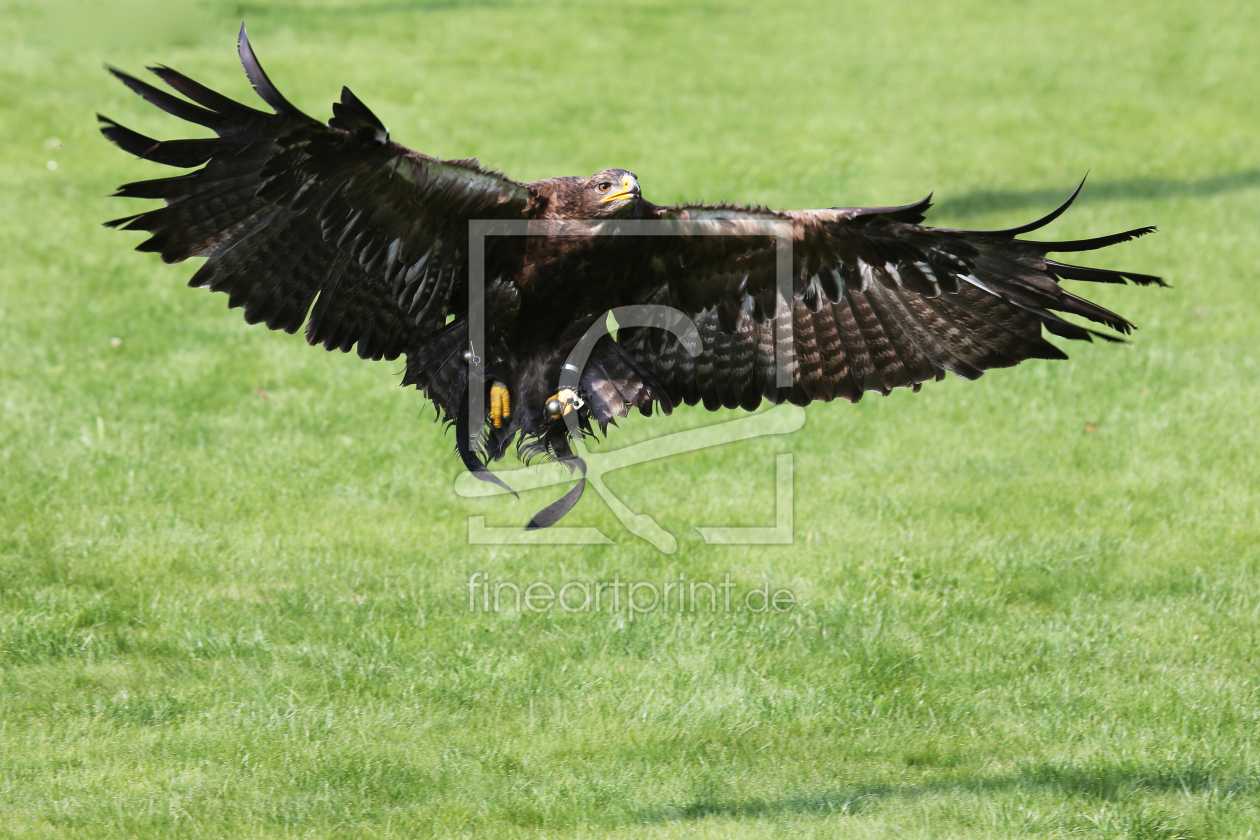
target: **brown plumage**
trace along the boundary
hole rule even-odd
[[[420,388],[452,422],[466,409],[470,366],[494,383],[497,426],[484,422],[479,437],[456,431],[463,461],[480,477],[494,481],[483,462],[503,457],[514,439],[525,458],[538,453],[576,463],[569,441],[638,407],[644,414],[682,404],[754,409],[764,400],[802,404],[912,387],[952,371],[966,379],[1031,358],[1067,358],[1042,332],[1069,339],[1118,338],[1065,320],[1062,312],[1128,334],[1130,322],[1061,288],[1060,279],[1164,285],[1156,276],[1075,266],[1047,258],[1050,253],[1092,250],[1141,236],[1151,227],[1093,239],[1055,243],[1018,239],[1058,218],[1077,196],[1038,222],[1004,231],[964,231],[921,226],[929,201],[900,207],[780,211],[724,205],[657,206],[643,199],[634,173],[612,168],[593,175],[517,183],[470,160],[441,161],[391,142],[382,123],[346,88],[326,126],[299,111],[276,90],[256,60],[242,26],[238,49],[248,77],[273,114],[239,104],[164,66],[150,69],[184,99],[112,69],[140,97],[176,116],[214,130],[214,139],[155,141],[101,116],[103,134],[123,149],[148,160],[195,171],[185,175],[124,185],[119,196],[164,199],[165,206],[107,224],[152,234],[137,250],[158,252],[167,263],[205,257],[189,284],[224,292],[249,321],[292,333],[304,326],[308,342],[374,359],[407,357],[404,384]],[[571,417],[548,414],[547,403],[561,390],[562,366],[581,338],[614,307],[656,303],[692,320],[700,344],[690,348],[660,325],[627,327],[595,344],[572,388],[581,405]],[[488,236],[485,257],[486,344],[469,353],[469,221],[483,220],[575,220],[599,223],[581,236]],[[787,226],[792,238],[791,300],[779,297],[774,237],[765,232],[768,221]],[[619,223],[658,219],[687,227],[670,236],[615,236]],[[552,523],[576,502],[581,485],[530,523],[536,528]],[[776,348],[776,331],[791,320],[791,343]],[[781,382],[775,352],[789,375]]]

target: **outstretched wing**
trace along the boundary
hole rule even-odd
[[[694,235],[656,240],[665,251],[655,263],[660,273],[644,302],[669,304],[695,318],[703,349],[693,358],[667,331],[632,329],[618,338],[634,358],[657,378],[675,402],[753,409],[764,399],[802,404],[841,397],[856,402],[866,390],[888,394],[893,387],[913,387],[951,372],[974,379],[988,369],[1011,366],[1029,358],[1066,358],[1065,354],[1042,336],[1042,329],[1066,339],[1119,338],[1069,322],[1060,313],[1076,315],[1127,334],[1134,326],[1120,316],[1066,291],[1057,282],[1063,278],[1112,283],[1165,284],[1155,276],[1073,266],[1047,258],[1048,253],[1092,250],[1141,236],[1154,228],[1141,228],[1095,239],[1053,243],[1016,239],[1057,219],[1078,195],[1080,187],[1064,205],[1037,222],[1003,231],[971,231],[921,227],[928,201],[896,208],[848,208],[787,212],[717,206],[656,207],[657,218],[690,221],[698,232],[711,226],[720,236]],[[765,222],[779,223],[792,237],[791,297],[785,301],[775,282],[775,240],[765,233]],[[790,375],[790,386],[779,385],[776,354]]]
[[[383,124],[345,87],[327,126],[300,112],[277,91],[255,58],[242,25],[239,55],[252,85],[274,114],[244,106],[164,66],[150,69],[185,100],[111,68],[111,72],[143,98],[171,114],[213,130],[218,137],[158,142],[100,116],[103,134],[120,147],[144,159],[197,171],[180,176],[127,184],[117,191],[118,196],[165,199],[165,207],[106,223],[153,234],[137,250],[158,252],[168,264],[196,256],[207,258],[189,284],[227,293],[231,307],[243,307],[246,321],[293,333],[305,323],[308,342],[347,351],[356,345],[362,358],[391,359],[439,328],[466,305],[467,219],[525,218],[534,195],[527,187],[479,167],[475,160],[440,161],[391,142]],[[510,259],[511,239],[492,241],[487,266],[493,271],[497,260]]]

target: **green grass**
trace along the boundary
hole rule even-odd
[[[1257,449],[1260,232],[1260,7],[1246,2],[799,3],[376,3],[208,4],[131,31],[120,25],[164,7],[135,0],[109,8],[3,6],[0,123],[0,833],[16,837],[540,837],[1237,838],[1260,830],[1260,456]],[[219,297],[182,287],[190,271],[129,250],[138,238],[99,227],[128,206],[104,197],[119,183],[156,175],[96,135],[94,110],[161,137],[183,130],[110,80],[100,67],[166,63],[245,100],[250,95],[232,49],[242,16],[273,79],[299,106],[324,119],[341,83],[350,85],[408,145],[446,157],[472,155],[521,179],[629,167],[654,202],[731,199],[787,207],[906,202],[936,190],[936,224],[1003,228],[1045,213],[1089,170],[1086,193],[1050,236],[1095,235],[1153,222],[1159,234],[1096,256],[1094,263],[1165,275],[1174,289],[1088,288],[1085,293],[1140,324],[1131,346],[1069,346],[1072,357],[861,402],[811,406],[804,430],[631,467],[608,479],[623,500],[679,538],[670,556],[629,535],[593,492],[564,523],[600,527],[616,546],[469,546],[467,516],[518,526],[555,491],[509,500],[456,497],[457,458],[416,394],[396,387],[401,363],[366,363],[245,324]],[[722,579],[791,589],[799,605],[785,614],[470,613],[462,588],[476,571],[511,581]],[[705,547],[692,526],[770,524],[775,452],[795,454],[795,543],[789,546]],[[694,411],[624,424],[609,447],[712,421]]]

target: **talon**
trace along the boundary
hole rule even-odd
[[[553,419],[557,419],[584,405],[584,401],[572,389],[564,388],[548,399],[545,408],[547,415]]]
[[[494,381],[491,386],[490,395],[490,414],[493,428],[501,428],[503,419],[511,417],[510,398],[510,392],[507,385],[499,381]]]

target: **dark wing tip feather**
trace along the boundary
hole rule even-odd
[[[1037,230],[1049,224],[1061,216],[1073,203],[1081,192],[1088,174],[1087,173],[1075,190],[1060,206],[1045,216],[1033,222],[1017,227],[1002,230],[982,231],[976,232],[988,235],[1012,237]]]
[[[1139,238],[1156,230],[1153,225],[1109,235],[1087,239],[1052,242],[1028,240],[1019,240],[1020,244],[1030,245],[1045,253],[1057,253],[1091,251]]]
[[[98,114],[98,120],[105,125],[100,129],[103,135],[121,149],[140,158],[180,168],[194,168],[208,161],[219,148],[217,139],[206,139],[159,141],[148,137],[125,127],[108,118]]]
[[[201,105],[223,115],[246,120],[269,117],[269,114],[247,106],[219,93],[164,65],[154,65],[146,68],[173,89]]]
[[[130,129],[103,115],[97,114],[98,122],[104,125],[100,129],[103,135],[122,150],[142,158],[159,146],[161,142]]]
[[[831,208],[840,210],[851,209],[857,210],[854,219],[859,221],[876,217],[885,217],[900,222],[912,224],[920,224],[926,217],[926,212],[931,206],[931,201],[934,194],[930,192],[926,197],[917,202],[899,206],[851,208]]]
[[[129,216],[123,217],[104,222],[103,226],[111,228],[119,228],[139,218],[145,214],[137,214]]]
[[[1053,335],[1071,340],[1082,340],[1092,342],[1095,337],[1100,338],[1110,343],[1125,344],[1130,343],[1127,339],[1075,324],[1044,310],[1040,310],[1042,325]],[[1125,335],[1130,334],[1136,327],[1126,321],[1122,326],[1107,324]]]
[[[240,29],[238,39],[238,52],[242,65],[251,84],[260,97],[265,101],[279,114],[299,115],[301,112],[286,99],[272,83],[254,54],[247,35],[245,23],[243,22]]]
[[[132,91],[153,105],[174,116],[218,131],[225,124],[222,115],[165,92],[114,67],[106,65],[107,71],[117,78]]]
[[[929,193],[926,197],[915,203],[885,210],[883,214],[897,221],[906,222],[917,224],[925,219],[927,212],[930,208],[934,193]]]
[[[1052,260],[1046,260],[1047,270],[1056,276],[1061,278],[1095,282],[1121,284],[1128,282],[1143,286],[1154,285],[1167,288],[1168,284],[1161,277],[1132,272],[1117,270],[1101,269],[1067,264]]]
[[[380,142],[384,142],[388,136],[386,127],[348,87],[343,86],[340,101],[333,104],[334,117],[327,123],[330,127],[352,132],[367,130]]]

